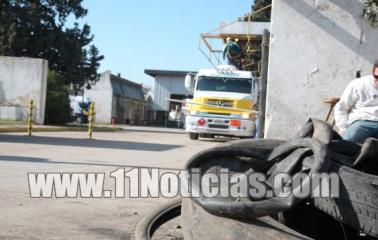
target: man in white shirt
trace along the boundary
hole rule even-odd
[[[363,143],[366,138],[373,137],[378,138],[378,60],[376,60],[373,67],[372,74],[361,78],[356,79],[348,84],[335,108],[335,116],[336,124],[339,130],[339,132],[345,140],[353,141],[359,143]]]

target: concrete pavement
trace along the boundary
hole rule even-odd
[[[80,198],[48,199],[30,198],[27,177],[27,173],[32,172],[102,172],[109,173],[120,167],[127,166],[138,166],[177,169],[182,168],[189,157],[202,150],[215,145],[223,141],[213,141],[209,140],[191,141],[182,130],[173,129],[140,127],[127,127],[126,131],[109,133],[103,132],[95,132],[93,141],[87,140],[86,132],[60,132],[36,133],[31,138],[19,133],[8,133],[0,134],[0,221],[0,239],[128,239],[135,225],[144,214],[167,199],[131,199],[127,198],[117,199],[88,199]],[[113,188],[114,181],[106,181],[108,187]]]

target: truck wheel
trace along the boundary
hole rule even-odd
[[[195,133],[189,133],[189,136],[191,140],[197,140],[199,138],[199,134]]]
[[[254,137],[250,136],[252,137],[248,136],[247,137],[245,136],[241,137],[238,138],[240,139],[252,139]]]

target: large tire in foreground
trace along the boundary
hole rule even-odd
[[[177,199],[162,205],[159,207],[149,212],[139,221],[131,238],[133,240],[150,240],[155,231],[163,224],[168,221],[180,215],[181,209],[181,199]]]
[[[248,223],[226,218],[215,216],[205,211],[191,200],[186,198],[182,203],[182,225],[183,235],[185,240],[211,240],[218,239],[237,240],[241,239],[262,240],[310,240],[311,238],[305,236],[279,223],[271,217],[265,217],[259,218],[252,222]]]
[[[371,175],[348,167],[333,163],[330,170],[331,173],[337,173],[340,180],[340,194],[339,198],[315,198],[311,201],[314,206],[319,209],[330,215],[337,220],[346,224],[354,228],[359,229],[368,235],[378,238],[378,176]]]

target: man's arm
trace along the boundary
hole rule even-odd
[[[226,43],[223,48],[223,61],[225,59],[227,51],[228,51],[228,44]]]
[[[356,98],[353,85],[351,82],[346,88],[343,93],[341,97],[339,102],[336,104],[335,109],[335,119],[336,125],[339,129],[340,134],[343,135],[348,125],[349,112],[353,105],[355,104]]]

